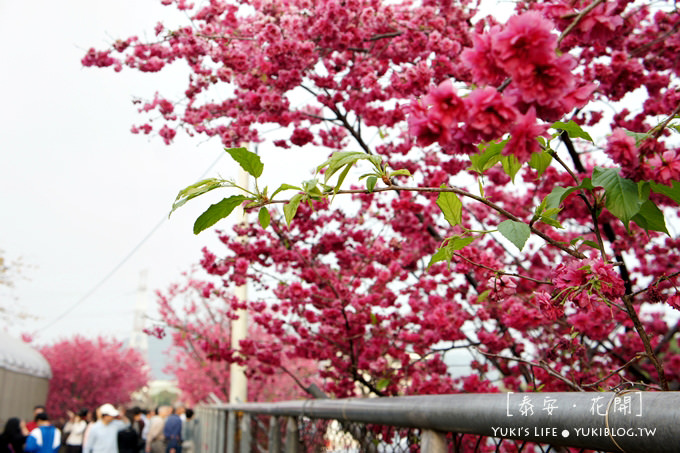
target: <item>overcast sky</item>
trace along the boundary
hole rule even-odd
[[[8,260],[20,258],[25,265],[13,291],[1,293],[0,307],[10,305],[36,318],[13,321],[4,327],[15,336],[25,332],[36,334],[37,343],[47,343],[79,333],[91,337],[101,334],[125,339],[131,332],[141,273],[147,270],[149,290],[164,289],[200,259],[200,249],[206,244],[217,250],[216,235],[209,231],[195,237],[191,231],[193,220],[215,199],[194,200],[163,222],[179,189],[198,180],[223,152],[219,142],[181,137],[171,146],[165,146],[160,138],[130,134],[131,125],[142,120],[131,101],[135,97],[152,98],[155,90],[179,99],[186,86],[186,73],[180,70],[151,74],[81,67],[80,61],[89,47],[105,48],[117,38],[153,36],[153,26],[163,18],[177,24],[183,18],[156,0],[121,0],[111,1],[69,0],[65,2],[0,0],[1,101],[0,118],[0,246]],[[161,226],[118,271],[89,297],[77,304],[99,283],[161,222]],[[227,155],[208,174],[229,177],[237,175]],[[150,291],[147,298],[150,313],[156,304]]]
[[[236,177],[236,169],[227,155],[210,168],[223,153],[220,142],[178,135],[173,146],[165,146],[160,138],[130,134],[130,126],[142,120],[131,100],[136,97],[151,99],[157,90],[170,99],[180,99],[185,88],[187,73],[184,65],[154,74],[81,67],[80,61],[89,48],[107,49],[116,39],[136,35],[143,41],[154,39],[153,28],[159,20],[172,27],[187,21],[182,14],[160,4],[160,0],[119,0],[111,1],[69,0],[65,2],[0,0],[0,102],[0,248],[8,260],[19,259],[25,264],[12,292],[0,291],[0,307],[12,305],[15,310],[33,315],[27,320],[14,319],[4,328],[13,334],[30,333],[42,344],[79,333],[87,336],[106,335],[125,340],[131,332],[142,272],[146,272],[148,315],[155,313],[153,291],[166,288],[197,262],[203,245],[220,252],[215,233],[207,231],[196,237],[191,232],[193,221],[205,208],[228,194],[217,194],[190,202],[166,220],[177,191],[197,180],[208,171],[208,176]],[[271,141],[259,147],[265,164],[263,179],[272,188],[283,182],[296,183],[310,176],[312,168],[327,157],[286,151],[283,156],[271,149]],[[489,1],[495,13],[512,8],[512,3]],[[148,240],[125,260],[147,236]]]

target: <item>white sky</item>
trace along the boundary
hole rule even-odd
[[[215,234],[207,231],[196,237],[191,231],[194,220],[208,205],[228,195],[224,192],[189,202],[164,223],[118,271],[82,303],[72,308],[107,276],[166,216],[179,189],[198,180],[222,153],[220,142],[178,135],[174,144],[168,147],[157,137],[130,134],[130,127],[143,119],[131,101],[135,97],[150,99],[157,90],[171,99],[180,99],[187,83],[184,66],[149,75],[125,69],[119,74],[110,69],[83,68],[79,62],[89,47],[105,49],[116,39],[136,35],[143,40],[154,40],[153,28],[159,20],[167,24],[186,23],[186,18],[171,7],[163,7],[158,0],[121,0],[111,1],[69,0],[65,2],[0,0],[0,157],[0,246],[9,260],[20,258],[26,266],[12,292],[0,291],[0,306],[31,314],[36,318],[14,319],[4,328],[13,334],[33,333],[38,343],[48,343],[77,333],[92,337],[100,334],[125,339],[130,335],[141,272],[148,271],[147,285],[150,290],[164,289],[198,261],[203,245],[220,252]],[[318,154],[306,163],[289,150],[279,157],[265,143],[260,149],[265,165],[263,177],[272,189],[282,182],[297,183],[306,178],[313,167],[327,158]],[[234,165],[226,154],[207,176],[237,177]],[[155,300],[149,290],[147,299],[150,315],[155,309]],[[501,2],[495,9],[509,9],[513,4]]]
[[[200,258],[200,249],[207,244],[217,249],[216,234],[207,231],[196,237],[192,232],[193,221],[205,208],[228,193],[190,202],[171,216],[114,276],[62,320],[56,321],[118,265],[168,213],[178,190],[198,180],[222,152],[220,142],[178,135],[175,144],[168,147],[157,137],[130,134],[130,126],[142,119],[131,102],[134,97],[152,98],[155,91],[180,97],[187,83],[183,71],[144,74],[124,69],[120,74],[111,69],[83,68],[79,62],[89,47],[104,49],[116,39],[135,35],[152,38],[155,22],[170,17],[176,24],[181,15],[156,0],[120,0],[112,1],[70,0],[66,2],[0,0],[0,100],[0,246],[9,260],[20,258],[26,266],[13,291],[0,293],[0,305],[35,315],[37,319],[15,320],[3,328],[16,335],[35,332],[37,343],[46,343],[78,333],[91,337],[102,334],[125,340],[131,332],[141,271],[148,270],[147,284],[151,290],[164,289]],[[236,177],[236,170],[226,154],[208,176]],[[156,304],[150,291],[147,303],[151,312]],[[277,164],[265,161],[265,175]]]

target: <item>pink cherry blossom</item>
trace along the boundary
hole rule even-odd
[[[547,136],[546,132],[549,126],[545,124],[538,123],[536,116],[535,110],[532,106],[527,113],[523,115],[519,115],[518,119],[511,129],[510,141],[506,145],[503,150],[503,155],[514,155],[522,163],[530,160],[532,154],[540,151],[540,145],[537,139],[540,136]]]
[[[648,160],[649,172],[652,178],[657,182],[663,184],[670,184],[674,181],[680,181],[680,157],[678,155],[676,150],[669,150],[660,155],[655,155]]]
[[[512,16],[501,30],[490,33],[492,51],[497,62],[511,77],[516,78],[525,72],[527,68],[534,66],[544,66],[553,62],[556,57],[555,49],[557,44],[557,36],[553,33],[554,25],[535,10],[520,15]]]

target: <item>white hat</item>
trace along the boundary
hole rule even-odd
[[[113,416],[115,417],[119,415],[119,411],[111,404],[107,403],[100,407],[100,412],[102,416],[107,415]]]

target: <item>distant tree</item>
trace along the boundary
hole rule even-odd
[[[162,390],[156,394],[152,395],[151,400],[154,407],[165,405],[174,405],[178,398],[178,396],[175,392],[167,390]]]
[[[4,251],[0,249],[0,285],[10,286],[12,285],[12,281],[9,277],[10,268],[4,257]]]
[[[101,337],[93,340],[76,335],[72,338],[59,341],[51,345],[38,348],[51,365],[53,376],[50,382],[47,405],[47,411],[53,418],[65,415],[67,410],[76,410],[83,407],[92,408],[107,402],[116,405],[129,403],[131,394],[147,384],[149,377],[148,367],[144,359],[138,351],[123,346],[122,342]]]
[[[0,248],[0,319],[16,321],[14,320],[24,319],[30,316],[14,303],[8,303],[8,300],[16,299],[12,292],[16,282],[22,278],[22,270],[24,270],[25,266],[21,259],[16,259],[8,260],[5,251]]]

